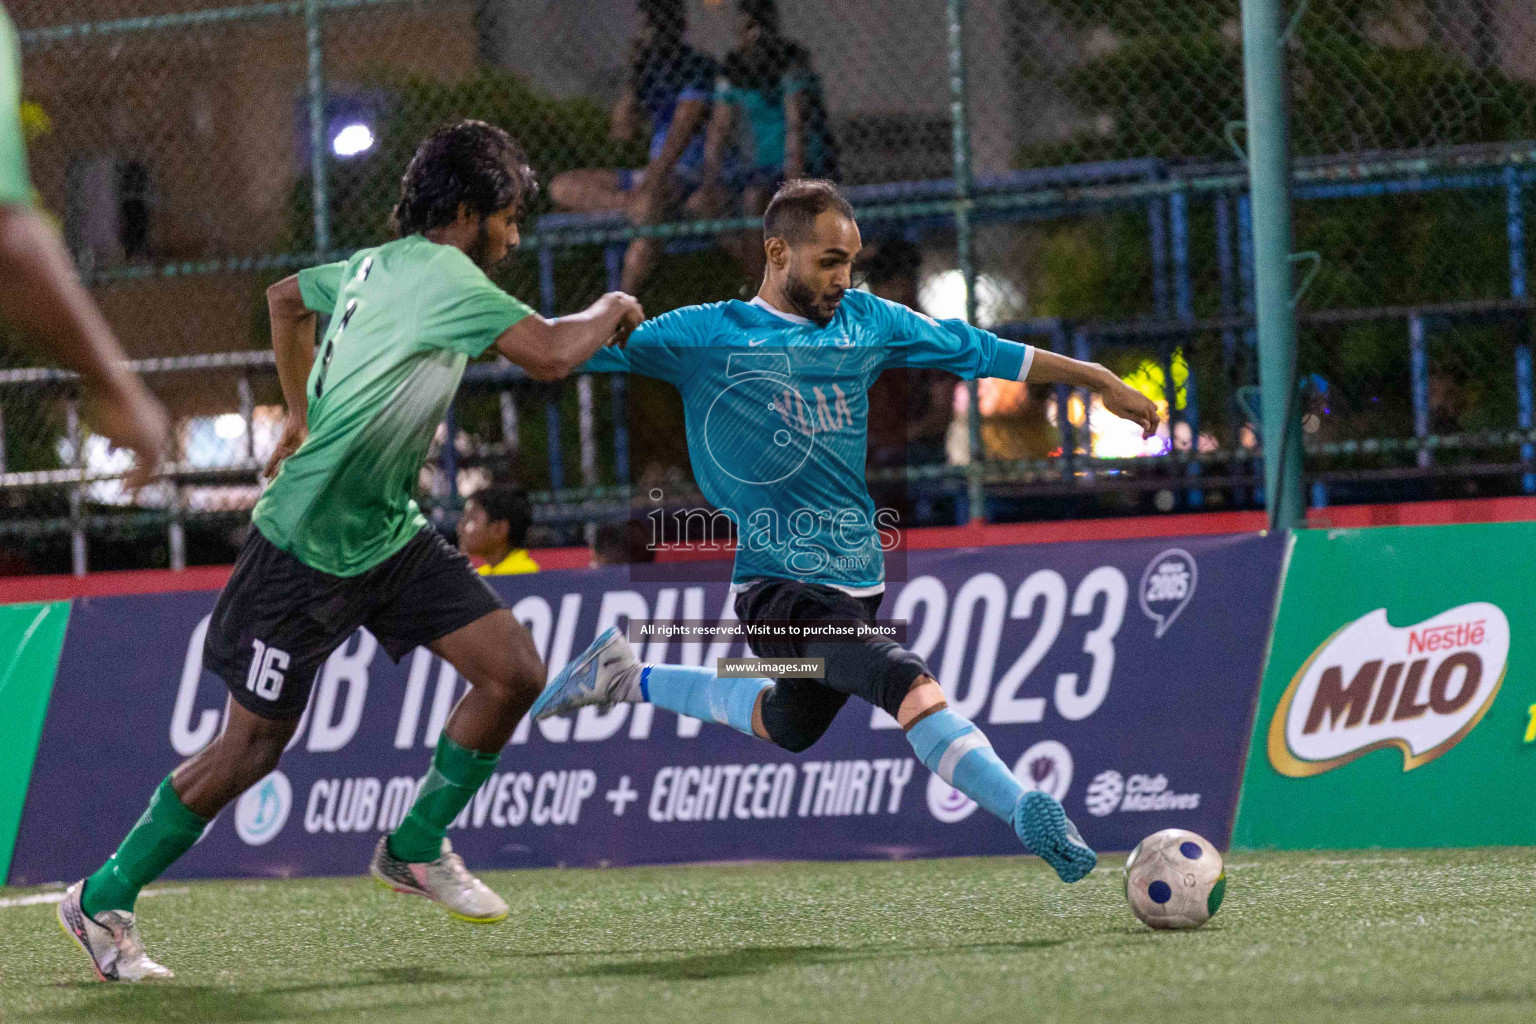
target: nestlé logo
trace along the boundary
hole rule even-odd
[[[1402,751],[1404,772],[1438,759],[1470,732],[1490,707],[1503,681],[1511,638],[1506,616],[1495,604],[1479,602],[1458,606],[1417,624],[1400,628],[1391,626],[1385,609],[1378,609],[1348,624],[1323,643],[1299,669],[1279,702],[1268,732],[1268,755],[1274,770],[1291,777],[1305,777],[1329,771],[1379,748],[1394,746]]]

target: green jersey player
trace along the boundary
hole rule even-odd
[[[318,668],[359,626],[367,627],[395,660],[424,645],[451,663],[472,684],[438,737],[431,766],[405,819],[375,850],[370,871],[385,886],[440,902],[458,919],[490,924],[507,916],[506,903],[467,871],[444,837],[446,827],[493,771],[501,750],[543,686],[545,673],[531,637],[463,556],[428,526],[411,495],[430,441],[458,387],[467,360],[493,347],[539,380],[560,379],[608,343],[621,344],[644,315],[633,297],[611,292],[582,313],[549,322],[497,287],[485,276],[518,242],[517,220],[537,187],[522,152],[505,131],[469,120],[440,129],[421,144],[406,171],[394,217],[399,239],[280,281],[268,293],[277,368],[289,410],[287,429],[267,468],[270,484],[253,511],[253,528],[211,616],[203,664],[223,678],[230,691],[226,724],[219,737],[161,782],[141,819],[99,871],[70,887],[58,911],[61,924],[88,955],[101,980],[164,978],[171,973],[147,957],[132,915],[137,892],[189,849],[219,810],[274,769],[305,708]],[[333,317],[319,348],[314,343],[318,312]]]

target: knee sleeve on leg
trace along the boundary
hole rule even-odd
[[[885,654],[886,672],[880,687],[878,705],[894,718],[917,678],[923,675],[933,676],[924,660],[916,654],[893,643]]]
[[[798,753],[807,749],[824,734],[847,699],[847,695],[830,690],[809,680],[780,680],[764,697],[762,707],[763,723],[771,741],[789,752]]]
[[[913,683],[920,675],[931,674],[922,658],[890,641],[874,641],[866,643],[807,643],[806,656],[826,658],[828,685],[842,692],[858,696],[895,717]]]

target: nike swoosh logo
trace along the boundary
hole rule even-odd
[[[765,343],[767,339],[751,339],[746,343],[751,347],[755,347]]]

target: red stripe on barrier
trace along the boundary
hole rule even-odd
[[[1536,520],[1536,497],[1498,497],[1479,499],[1430,501],[1410,503],[1327,507],[1308,510],[1308,526],[1318,528],[1350,528],[1375,526],[1446,525],[1465,523],[1505,522]]]
[[[1265,514],[1256,511],[1199,513],[1159,516],[920,528],[905,532],[906,546],[912,550],[1239,533],[1265,529]],[[233,566],[206,566],[180,570],[141,570],[98,572],[81,577],[55,575],[0,577],[0,604],[149,593],[222,589]],[[1435,525],[1536,520],[1536,497],[1495,498],[1331,507],[1307,510],[1307,526],[1314,528],[1351,528],[1404,525]],[[584,547],[534,549],[529,553],[545,570],[585,568],[591,564],[591,551]],[[667,561],[719,557],[719,552],[660,551],[659,560]]]
[[[61,575],[17,576],[0,578],[0,603],[7,603],[184,591],[222,589],[234,567],[226,566],[191,567],[181,571],[164,570],[132,570],[91,573],[81,577]]]

